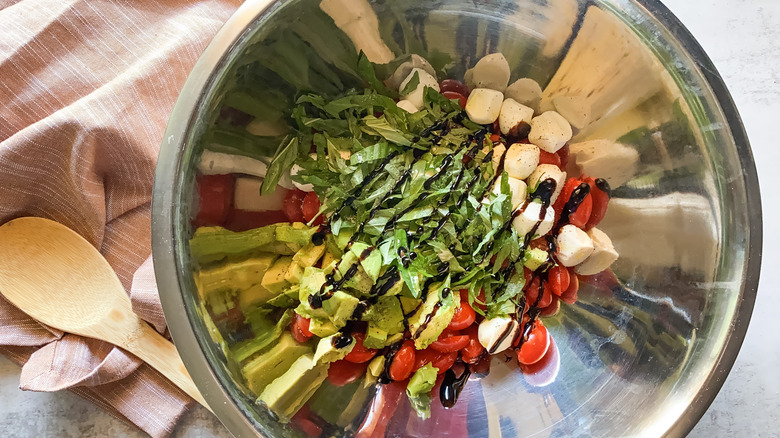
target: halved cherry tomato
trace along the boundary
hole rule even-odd
[[[490,138],[492,143],[497,143],[499,142],[501,138],[499,134],[491,134]]]
[[[321,205],[320,201],[315,192],[308,192],[304,197],[302,203],[301,210],[302,208],[302,213],[306,222],[310,222],[318,213]],[[323,217],[321,215],[313,225],[320,225],[323,221]]]
[[[344,360],[340,360],[331,363],[328,369],[328,378],[333,385],[338,386],[343,386],[353,382],[363,376],[366,371],[368,364],[357,364]]]
[[[560,300],[568,304],[573,304],[577,301],[579,285],[579,280],[573,268],[569,268],[570,284],[566,291],[560,296]]]
[[[550,344],[550,339],[548,331],[541,322],[542,321],[537,320],[527,339],[523,342],[520,348],[517,352],[518,362],[524,365],[530,365],[537,362],[543,358]]]
[[[305,343],[311,338],[304,335],[300,327],[294,323],[290,325],[290,331],[294,339],[299,343]]]
[[[583,180],[588,183],[591,189],[590,196],[592,199],[592,210],[591,215],[583,229],[589,230],[598,225],[605,216],[610,198],[608,193],[604,192],[596,185],[595,181],[592,177],[588,177]]]
[[[476,314],[472,307],[468,303],[467,301],[461,301],[460,306],[456,309],[452,319],[446,330],[455,331],[464,329],[472,325],[476,318]]]
[[[458,356],[458,352],[452,352],[448,353],[442,353],[433,361],[431,363],[432,366],[438,369],[437,374],[441,374],[445,372],[450,369],[454,365],[457,360]]]
[[[319,437],[322,433],[322,429],[315,423],[311,420],[312,414],[307,405],[305,405],[291,418],[290,423],[292,427],[302,432],[310,437]]]
[[[307,193],[300,190],[292,190],[287,193],[284,200],[282,208],[287,217],[290,222],[304,222],[305,219],[302,208],[303,200]]]
[[[556,152],[560,159],[560,169],[565,170],[568,164],[570,155],[570,149],[568,144],[564,146]]]
[[[478,325],[473,325],[463,332],[469,336],[469,342],[460,352],[462,360],[469,364],[476,364],[485,351],[485,349],[478,340]]]
[[[439,338],[430,345],[430,348],[443,353],[458,351],[466,346],[469,341],[469,335],[460,335],[445,331]]]
[[[344,359],[350,362],[357,363],[364,363],[369,361],[375,357],[378,350],[374,349],[366,348],[363,344],[366,335],[362,333],[354,333],[352,334],[355,344],[352,350],[348,353]]]
[[[568,223],[581,228],[586,225],[591,215],[592,209],[592,198],[589,193],[583,200],[575,211],[568,216]],[[569,178],[566,183],[554,206],[556,213],[556,218],[559,218],[563,213],[563,209],[573,193],[583,182],[582,180],[575,178]]]
[[[415,360],[415,350],[414,343],[410,340],[405,340],[391,362],[389,369],[389,376],[392,380],[397,381],[405,380],[410,376],[414,366]]]
[[[425,349],[416,351],[415,354],[415,361],[413,369],[415,372],[425,365],[434,361],[444,353],[442,353],[437,351],[430,348]]]
[[[199,201],[199,208],[196,216],[194,222],[196,226],[206,226],[223,225],[227,219],[233,204],[233,197],[234,193],[235,179],[232,174],[225,174],[223,175],[202,175],[197,177],[197,182]]]
[[[560,300],[558,296],[553,295],[552,298],[551,304],[540,310],[540,316],[545,317],[549,317],[555,315],[559,311],[560,307]]]
[[[442,93],[447,92],[455,92],[465,96],[469,96],[469,90],[467,86],[462,82],[457,80],[451,79],[446,79],[440,82],[440,90]]]
[[[551,153],[545,151],[540,149],[540,155],[539,164],[551,164],[556,166],[560,168],[561,164],[560,158],[557,154]]]
[[[310,324],[310,319],[304,317],[296,313],[295,313],[293,321],[293,325],[297,327],[301,334],[302,334],[307,338],[311,338],[314,334],[309,330]]]
[[[467,100],[465,96],[462,94],[458,92],[452,91],[443,91],[440,93],[446,97],[446,98],[451,100],[456,99],[458,100],[459,104],[462,109],[465,109],[466,104]]]
[[[548,270],[548,284],[552,293],[558,296],[562,295],[562,293],[568,289],[570,280],[569,277],[568,269],[561,265],[556,265]]]
[[[526,285],[525,293],[526,299],[526,303],[530,306],[536,305],[536,307],[541,308],[547,307],[552,301],[552,294],[549,289],[548,283],[544,281],[544,287],[540,287],[541,278],[535,276],[530,283]],[[541,289],[543,292],[541,299],[539,299],[539,293]]]
[[[283,211],[252,211],[233,209],[230,213],[227,221],[224,226],[231,231],[240,232],[277,223],[289,222],[287,216]]]

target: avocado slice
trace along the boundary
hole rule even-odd
[[[244,290],[260,283],[265,273],[274,262],[278,256],[270,253],[257,253],[247,259],[235,262],[229,262],[215,266],[201,269],[197,273],[197,283],[201,292],[204,296],[216,290],[233,289]]]
[[[387,332],[369,323],[364,341],[364,346],[368,348],[379,349],[384,347],[386,343],[387,339]]]
[[[523,258],[524,266],[530,270],[533,271],[537,270],[540,267],[547,261],[549,256],[547,251],[537,248],[532,248],[527,250]]]
[[[342,258],[338,265],[338,269],[334,274],[336,280],[341,280],[346,273],[355,265],[357,265],[357,271],[349,280],[344,283],[343,287],[355,291],[361,295],[365,295],[369,293],[374,285],[374,281],[366,272],[360,261],[360,253],[356,254],[353,250],[349,250]],[[364,244],[359,245],[355,243],[360,247],[369,248]]]
[[[359,299],[343,291],[336,291],[329,299],[322,301],[322,308],[326,313],[335,326],[339,328],[344,327],[353,314],[359,303]]]
[[[309,328],[310,332],[319,337],[326,337],[337,333],[339,329],[327,318],[311,318]]]
[[[309,227],[299,221],[291,224],[281,223],[283,224],[276,224],[275,235],[276,241],[285,243],[291,249],[296,252],[311,242],[312,235],[317,231],[317,228]]]
[[[293,255],[310,242],[312,235],[316,232],[316,228],[312,228],[300,223],[289,224],[279,223],[240,232],[234,232],[221,227],[201,227],[196,230],[189,243],[191,252],[200,264],[207,264],[231,256],[243,254],[255,251],[263,251],[286,255]]]
[[[297,359],[303,355],[310,354],[312,350],[310,346],[297,343],[289,333],[283,333],[280,338],[277,344],[265,352],[255,358],[242,367],[242,372],[247,381],[247,385],[254,393],[258,394],[262,392],[267,385],[287,372]]]
[[[230,348],[230,357],[237,363],[242,365],[247,361],[255,357],[258,352],[264,351],[282,335],[291,321],[294,313],[291,309],[286,310],[279,319],[275,322],[267,317],[269,312],[261,309],[254,309],[246,315],[246,319],[250,324],[253,331],[256,335],[255,337],[237,344]]]
[[[262,278],[261,285],[270,292],[275,295],[280,293],[288,287],[290,283],[285,279],[290,268],[292,261],[292,257],[286,256],[278,258],[266,272]]]
[[[354,337],[352,340],[346,347],[338,348],[335,345],[337,337],[345,336],[340,333],[336,333],[327,337],[320,339],[313,358],[316,364],[320,364],[333,362],[342,359],[351,352],[355,345]]]
[[[321,245],[317,246],[312,243],[309,243],[300,249],[293,257],[293,261],[297,262],[303,268],[314,266],[320,259],[325,252],[325,246]]]
[[[268,384],[259,396],[257,401],[263,403],[276,414],[282,423],[287,423],[290,419],[309,399],[327,378],[328,364],[316,364],[313,358],[313,354],[308,353],[298,357],[288,370]]]
[[[456,309],[456,303],[453,297],[456,294],[448,290],[449,281],[433,285],[429,288],[427,297],[424,303],[409,319],[409,323],[410,331],[414,340],[416,349],[421,350],[427,347],[437,339],[450,322]]]
[[[377,302],[366,310],[363,315],[362,320],[370,323],[370,325],[383,331],[387,334],[393,334],[405,331],[403,326],[404,315],[400,301],[394,296],[382,296]]]

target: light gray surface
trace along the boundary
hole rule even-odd
[[[774,327],[774,315],[780,311],[780,297],[768,286],[776,284],[780,276],[774,266],[780,266],[780,233],[771,220],[780,213],[780,209],[769,202],[770,189],[780,184],[778,162],[780,155],[774,134],[780,112],[780,20],[780,3],[776,0],[667,0],[667,4],[689,28],[712,58],[730,89],[743,118],[752,144],[764,193],[765,240],[762,279],[753,319],[741,352],[732,372],[713,405],[693,432],[692,437],[748,436],[753,437],[778,436],[773,426],[780,423],[780,380],[777,376],[777,369],[780,364],[780,335]],[[33,437],[49,436],[66,437],[133,437],[142,435],[130,427],[76,396],[67,393],[47,394],[21,392],[17,389],[19,368],[4,359],[0,361],[0,436]],[[205,409],[198,408],[186,415],[175,436],[202,437],[229,436]]]

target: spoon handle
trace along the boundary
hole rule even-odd
[[[149,364],[204,407],[212,411],[189,375],[181,359],[175,346],[147,324],[146,322],[139,320],[139,326],[127,340],[119,345]]]

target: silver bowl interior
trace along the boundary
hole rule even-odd
[[[483,55],[502,51],[512,67],[512,78],[531,77],[544,87],[544,104],[581,110],[574,142],[600,140],[599,147],[626,146],[604,168],[615,194],[602,228],[611,237],[621,256],[613,268],[617,283],[605,277],[584,282],[576,305],[566,306],[547,325],[558,345],[558,362],[534,376],[524,378],[514,364],[495,358],[489,375],[469,382],[457,407],[424,422],[413,419],[391,422],[387,436],[466,435],[473,437],[514,436],[676,436],[688,433],[714,399],[739,350],[753,307],[760,263],[761,217],[757,179],[747,138],[729,95],[711,62],[679,22],[659,2],[619,0],[547,0],[325,1],[247,1],[219,33],[195,67],[177,103],[162,145],[155,182],[153,232],[155,269],[170,330],[191,375],[222,422],[237,436],[286,436],[293,432],[253,402],[232,370],[219,344],[213,341],[191,273],[192,263],[187,246],[197,159],[204,143],[202,134],[218,112],[238,70],[250,62],[261,62],[269,42],[294,35],[304,41],[313,58],[332,60],[326,52],[346,41],[365,51],[372,60],[382,62],[412,51],[431,58],[451,56],[450,77],[458,78]],[[258,94],[290,105],[288,90],[258,83]],[[342,28],[344,37],[335,42],[317,38],[317,27],[324,23]],[[444,423],[461,424],[461,428],[443,427]]]

